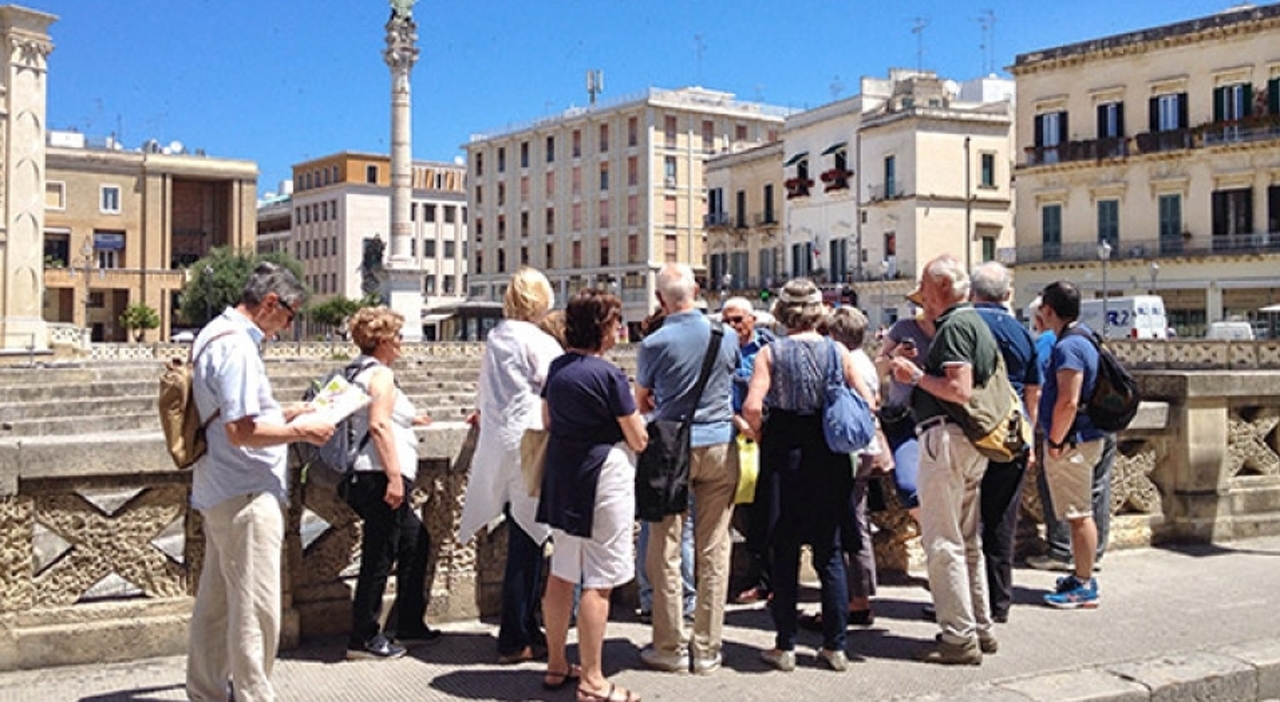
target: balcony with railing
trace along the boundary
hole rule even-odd
[[[709,229],[721,229],[731,227],[732,219],[729,213],[721,211],[708,213],[704,215],[704,228]]]
[[[779,227],[780,223],[775,212],[757,212],[752,217],[752,221],[755,227],[759,228],[766,231],[771,231]]]
[[[850,179],[854,173],[846,169],[833,168],[821,173],[820,178],[824,184],[824,192],[830,192],[850,189]]]
[[[1236,144],[1241,144],[1280,139],[1280,115],[1257,115],[1238,120],[1206,123],[1196,127],[1147,132],[1128,137],[1076,141],[1050,146],[1031,146],[1024,149],[1026,166],[1033,166],[1084,161],[1102,161],[1106,159]]]
[[[1024,148],[1027,158],[1026,165],[1038,165],[1088,160],[1100,161],[1105,159],[1126,157],[1130,152],[1129,140],[1124,137],[1076,141],[1050,146],[1031,146]]]
[[[814,184],[814,180],[807,178],[796,177],[785,180],[783,185],[786,189],[786,198],[791,199],[809,196],[810,190]]]
[[[1280,252],[1280,232],[1256,232],[1252,233],[1195,237],[1189,233],[1142,240],[1121,240],[1114,247],[1113,258],[1153,258],[1223,254],[1251,254]],[[1014,264],[1098,260],[1097,242],[1076,242],[1050,243],[1016,247]]]

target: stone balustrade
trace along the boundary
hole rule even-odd
[[[173,470],[156,429],[109,430],[85,421],[76,433],[0,438],[0,670],[175,654],[185,650],[187,624],[203,545],[198,516],[187,508],[190,474]],[[1202,357],[1240,363],[1249,370],[1139,370],[1145,403],[1136,423],[1121,435],[1113,488],[1113,547],[1174,541],[1218,541],[1280,532],[1280,462],[1276,430],[1280,420],[1280,372],[1253,369],[1280,356],[1259,341],[1252,356],[1213,350]],[[475,434],[461,421],[442,421],[419,430],[421,469],[411,500],[421,511],[433,539],[429,583],[432,621],[496,614],[505,540],[500,530],[460,544],[455,536]],[[313,484],[292,486],[285,563],[285,646],[295,645],[302,637],[338,633],[346,628],[358,554],[359,522],[331,490]],[[403,363],[417,372],[475,373],[480,346],[472,344],[426,344]],[[910,523],[900,509],[877,514],[882,530],[877,547],[881,565],[890,570],[909,566]],[[269,367],[282,386],[324,365],[298,360],[330,358],[336,354],[279,358],[286,344],[268,346]],[[116,374],[153,381],[159,363],[128,365]],[[57,372],[39,370],[31,384],[55,394]],[[623,348],[613,356],[624,368],[634,369],[634,350]],[[1117,352],[1159,355],[1139,342]],[[1039,513],[1033,490],[1026,490],[1025,513]],[[415,400],[429,408],[432,390],[427,382]],[[94,376],[89,367],[68,370],[87,384]],[[29,389],[14,402],[36,401],[41,391]],[[1169,358],[1142,362],[1129,355],[1135,365],[1169,365]]]

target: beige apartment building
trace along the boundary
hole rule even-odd
[[[119,323],[119,316],[129,304],[143,303],[160,312],[161,328],[146,332],[145,341],[167,338],[172,328],[183,324],[178,315],[180,293],[187,280],[186,268],[215,247],[254,248],[257,165],[250,161],[215,158],[188,152],[179,144],[163,146],[151,141],[138,150],[126,150],[112,139],[92,140],[79,133],[49,132],[45,156],[44,269],[43,318],[48,322],[63,322],[90,329],[93,341],[126,341],[126,331]]]
[[[367,255],[378,255],[384,264],[390,253],[390,216],[391,180],[389,155],[345,151],[294,165],[291,196],[264,201],[258,215],[261,230],[274,230],[270,238],[280,240],[280,210],[289,209],[292,217],[288,235],[292,253],[304,264],[306,283],[321,301],[337,293],[356,300],[365,294],[366,284],[374,288],[379,281],[365,281],[360,269]],[[460,164],[416,160],[412,166],[412,200],[409,213],[413,228],[410,252],[422,274],[424,339],[441,339],[438,324],[448,315],[436,312],[456,305],[465,298],[467,265],[468,211],[466,200],[467,169]]]
[[[735,100],[732,94],[697,88],[673,90],[653,89],[609,103],[570,109],[559,115],[495,133],[474,136],[468,144],[469,201],[473,214],[469,299],[500,301],[512,272],[526,264],[545,270],[556,288],[559,304],[581,288],[601,285],[617,292],[624,302],[624,314],[631,331],[655,307],[654,276],[666,262],[688,262],[707,285],[704,216],[707,210],[704,164],[710,156],[743,144],[757,144],[778,140],[786,109]]]
[[[1156,292],[1164,297],[1171,325],[1182,335],[1200,335],[1207,323],[1233,316],[1256,320],[1260,308],[1280,302],[1276,271],[1280,268],[1280,4],[1233,9],[1213,16],[1018,55],[1013,69],[1018,90],[1017,141],[1022,148],[1017,169],[1017,304],[1024,305],[1047,283],[1063,278],[1077,282],[1086,298]]]
[[[948,252],[972,264],[995,258],[999,249],[1013,247],[1012,212],[1013,82],[992,77],[960,83],[942,79],[930,71],[893,69],[887,79],[863,77],[860,94],[787,117],[781,146],[719,156],[708,167],[708,226],[712,277],[724,293],[763,297],[760,289],[775,288],[792,277],[811,277],[824,287],[828,300],[853,303],[867,311],[872,322],[889,324],[909,311],[904,297],[914,286],[922,266],[934,256]]]

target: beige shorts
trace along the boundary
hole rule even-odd
[[[1105,440],[1100,438],[1070,447],[1056,459],[1046,454],[1044,458],[1044,470],[1056,518],[1070,520],[1092,516],[1092,490],[1094,470],[1102,457]]]

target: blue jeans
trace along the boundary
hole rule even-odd
[[[694,578],[694,521],[696,517],[693,492],[689,493],[689,518],[685,520],[684,527],[681,536],[681,575],[683,586],[683,614],[687,617],[692,616],[696,606],[696,590]],[[648,548],[649,534],[651,523],[641,519],[636,551],[636,577],[638,588],[640,612],[652,613],[653,587],[646,573],[645,560]]]
[[[503,508],[506,519],[508,546],[501,596],[501,618],[498,636],[498,651],[500,655],[517,654],[527,646],[540,645],[546,640],[538,624],[536,613],[540,599],[541,581],[543,565],[543,549],[512,518],[509,504]]]
[[[902,428],[885,432],[893,453],[894,463],[894,478],[899,499],[905,509],[919,507],[918,487],[919,459],[919,443],[911,423],[907,422]]]
[[[1096,560],[1101,560],[1105,552],[1109,534],[1112,473],[1116,455],[1116,439],[1114,434],[1105,434],[1101,461],[1094,468],[1092,491],[1092,509],[1098,537]],[[1066,523],[1056,519],[1042,463],[1037,479],[1037,486],[1044,514],[1048,555],[1052,558],[1069,562],[1073,559],[1070,544],[1070,532]]]

